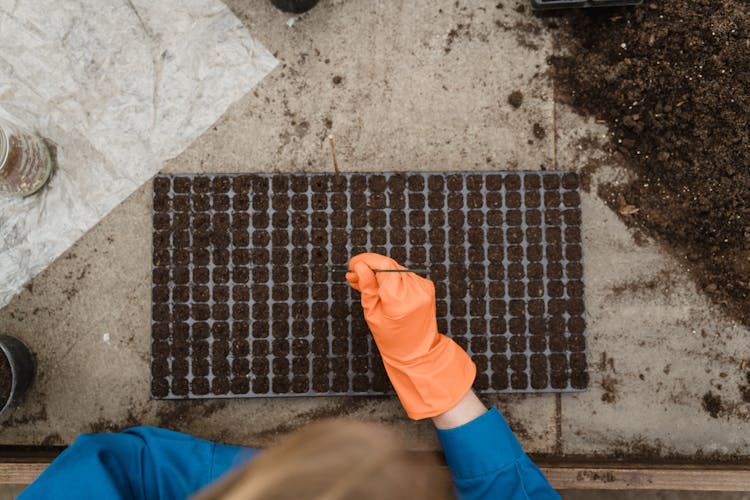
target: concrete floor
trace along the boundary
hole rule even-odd
[[[325,138],[329,129],[335,134],[341,168],[348,171],[576,169],[592,175],[592,183],[625,179],[625,174],[605,148],[607,129],[556,104],[545,58],[555,51],[554,31],[529,13],[524,0],[486,1],[423,0],[383,2],[326,0],[289,29],[286,16],[262,1],[230,0],[228,4],[255,36],[283,62],[256,89],[230,107],[221,119],[165,168],[165,172],[328,171],[332,168]],[[585,275],[592,388],[583,394],[498,397],[488,399],[505,413],[527,450],[534,453],[646,457],[682,455],[702,459],[750,457],[750,404],[742,401],[740,389],[750,368],[750,331],[728,319],[695,288],[684,265],[650,239],[627,228],[592,190],[583,194]],[[0,444],[69,444],[79,433],[114,430],[138,424],[158,425],[225,442],[259,446],[269,445],[281,434],[320,417],[339,415],[383,421],[403,430],[413,448],[434,449],[437,445],[429,424],[408,422],[395,400],[382,399],[315,398],[186,402],[149,400],[151,184],[142,186],[0,311],[0,331],[20,337],[38,354],[39,376],[28,396],[0,422]],[[710,391],[722,399],[722,411],[715,419],[702,408],[702,396]],[[523,92],[523,103],[517,110],[508,103],[509,93]]]

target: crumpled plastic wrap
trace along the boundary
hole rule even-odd
[[[56,149],[57,167],[49,184],[38,194],[24,199],[0,197],[0,307],[5,306],[27,281],[46,267],[111,210],[161,168],[164,161],[176,156],[219,118],[229,105],[247,92],[275,67],[277,60],[261,45],[254,41],[240,21],[219,0],[36,0],[30,1],[0,0],[0,115],[41,135]]]

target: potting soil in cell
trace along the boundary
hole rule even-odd
[[[427,268],[436,287],[438,327],[469,352],[479,369],[474,388],[481,393],[578,391],[588,387],[584,315],[579,180],[573,172],[525,172],[453,173],[320,175],[161,175],[154,180],[153,219],[152,395],[157,398],[180,398],[387,394],[393,392],[363,316],[358,294],[348,286],[343,273],[329,273],[330,268],[345,269],[351,256],[368,251],[387,255],[410,268]]]

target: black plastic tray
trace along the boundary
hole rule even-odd
[[[450,172],[322,175],[259,174],[245,175],[158,175],[154,181],[154,228],[152,310],[152,394],[155,398],[266,397],[333,395],[383,395],[392,390],[364,318],[357,293],[349,288],[342,273],[328,274],[328,267],[344,269],[351,256],[368,251],[389,255],[411,268],[428,268],[436,287],[438,327],[470,353],[478,368],[475,390],[486,393],[578,391],[587,388],[579,179],[572,172]]]

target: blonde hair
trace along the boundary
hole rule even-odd
[[[196,495],[193,500],[253,500],[266,499],[367,500],[371,499],[412,500],[452,498],[450,476],[434,455],[428,453],[418,461],[412,452],[406,451],[398,435],[384,426],[344,420],[331,420],[312,424],[288,436],[278,445],[262,453],[245,465]]]

